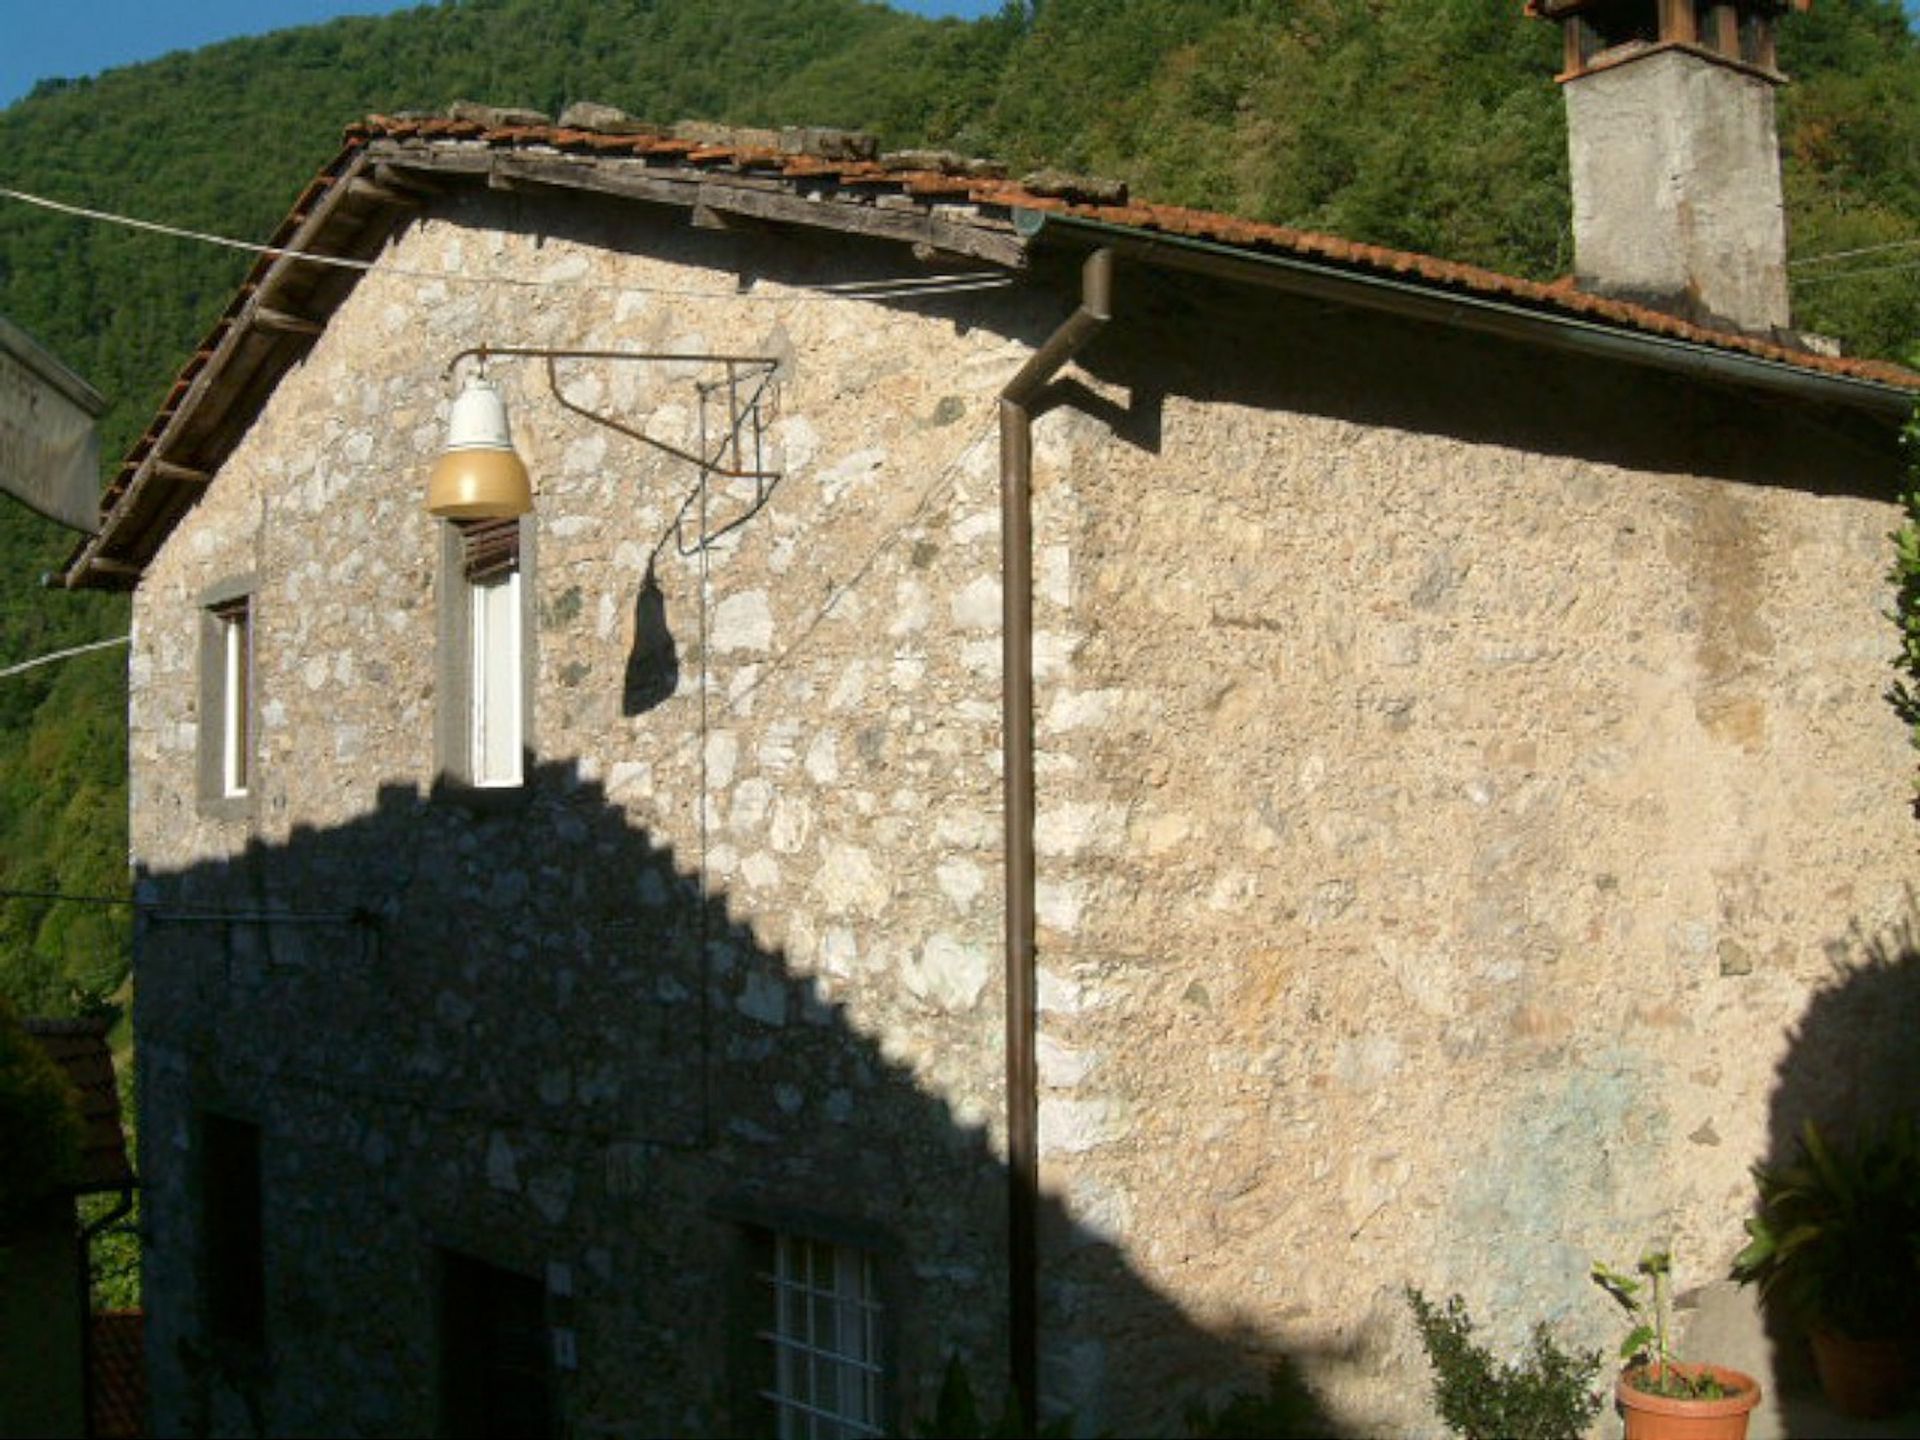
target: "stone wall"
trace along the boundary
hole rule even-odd
[[[667,228],[640,211],[500,197],[448,203],[396,240],[161,554],[140,590],[132,665],[133,836],[145,894],[139,993],[157,1428],[239,1428],[251,1385],[273,1429],[420,1430],[434,1423],[434,1247],[538,1276],[578,1358],[560,1377],[564,1409],[583,1433],[724,1433],[739,1422],[738,1227],[808,1216],[886,1254],[902,1416],[926,1404],[950,1348],[992,1389],[1005,1369],[996,392],[1071,305],[1070,289],[1032,288],[883,306],[805,289],[900,270],[894,252]],[[1115,321],[1036,432],[1044,1387],[1089,1424],[1134,1431],[1279,1354],[1299,1360],[1338,1420],[1362,1431],[1430,1423],[1400,1286],[1463,1292],[1503,1340],[1548,1317],[1595,1338],[1610,1324],[1584,1268],[1670,1237],[1689,1285],[1724,1269],[1792,1022],[1828,974],[1828,946],[1899,915],[1912,840],[1902,731],[1883,703],[1888,452],[1735,400],[1420,330],[1121,271]],[[504,807],[435,787],[436,530],[419,497],[446,418],[445,360],[478,343],[772,355],[781,361],[763,438],[779,484],[719,480],[564,412],[531,362],[494,363],[538,491],[531,555],[535,774]],[[195,1115],[211,1108],[263,1130],[271,1382],[226,1372],[198,1346]],[[198,609],[211,586],[256,576],[257,780],[240,819],[196,806]],[[567,395],[684,447],[699,444],[704,366],[566,365]],[[657,603],[672,639],[673,694],[636,700],[631,671],[664,653],[635,617]]]

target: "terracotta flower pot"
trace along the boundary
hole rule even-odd
[[[1662,1396],[1639,1389],[1631,1382],[1643,1372],[1639,1369],[1624,1372],[1616,1382],[1615,1397],[1625,1424],[1625,1440],[1744,1440],[1750,1415],[1761,1399],[1761,1386],[1752,1376],[1718,1365],[1677,1365],[1672,1368],[1690,1377],[1707,1373],[1717,1378],[1730,1393],[1721,1399],[1687,1399]]]
[[[1829,1331],[1813,1331],[1811,1338],[1817,1373],[1826,1399],[1839,1412],[1856,1418],[1875,1418],[1895,1414],[1911,1391],[1915,1374],[1913,1341],[1907,1338],[1853,1339]]]

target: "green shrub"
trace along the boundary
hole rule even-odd
[[[1535,1327],[1530,1354],[1518,1361],[1502,1361],[1472,1339],[1474,1328],[1461,1297],[1454,1295],[1437,1307],[1411,1286],[1405,1291],[1433,1372],[1432,1403],[1447,1428],[1467,1440],[1570,1440],[1583,1434],[1601,1408],[1602,1396],[1593,1386],[1602,1362],[1597,1350],[1570,1353],[1561,1349],[1543,1323]]]
[[[1886,691],[1888,701],[1909,728],[1911,741],[1920,748],[1920,408],[1903,429],[1901,440],[1908,453],[1908,475],[1899,497],[1903,521],[1891,536],[1896,551],[1887,577],[1897,589],[1892,617],[1899,631],[1900,652],[1893,659],[1896,675]]]

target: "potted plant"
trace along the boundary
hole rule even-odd
[[[1632,1323],[1619,1355],[1627,1364],[1616,1382],[1615,1397],[1625,1425],[1625,1440],[1743,1440],[1751,1413],[1761,1398],[1761,1386],[1751,1375],[1720,1365],[1678,1362],[1670,1349],[1669,1290],[1672,1257],[1666,1252],[1649,1252],[1636,1264],[1638,1279],[1596,1261],[1591,1276],[1626,1310]]]
[[[1434,1408],[1449,1429],[1464,1440],[1579,1440],[1600,1410],[1603,1395],[1593,1385],[1602,1363],[1600,1352],[1562,1350],[1545,1323],[1536,1324],[1529,1353],[1505,1362],[1473,1340],[1474,1326],[1458,1293],[1437,1306],[1414,1287],[1403,1291],[1430,1362]]]
[[[1912,1388],[1914,1347],[1920,1335],[1920,1139],[1910,1116],[1861,1132],[1848,1144],[1831,1144],[1809,1120],[1795,1157],[1783,1165],[1754,1167],[1759,1211],[1745,1223],[1751,1240],[1734,1262],[1734,1279],[1757,1285],[1763,1298],[1777,1302],[1809,1334],[1822,1387],[1830,1403],[1844,1413],[1868,1418],[1895,1412]]]

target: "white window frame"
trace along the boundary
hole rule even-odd
[[[213,609],[213,615],[220,632],[221,666],[220,768],[222,796],[241,799],[249,793],[251,774],[250,702],[252,683],[252,611],[250,597],[244,597]]]
[[[759,1394],[772,1407],[777,1435],[783,1440],[850,1440],[883,1435],[884,1368],[881,1349],[883,1308],[878,1294],[878,1270],[871,1252],[806,1236],[772,1233],[771,1269],[757,1277],[767,1293],[769,1322],[757,1333],[768,1352],[767,1384]]]
[[[485,797],[483,804],[509,803],[516,792],[524,794],[534,718],[530,684],[535,638],[528,609],[533,590],[530,525],[524,516],[503,536],[497,522],[447,522],[442,528],[437,634],[435,743],[437,767],[460,794]]]
[[[523,784],[523,701],[521,575],[517,568],[479,581],[466,581],[470,643],[468,697],[469,783],[482,788],[514,787]]]
[[[196,787],[199,812],[214,819],[248,820],[260,778],[257,747],[256,581],[250,574],[224,579],[202,592],[199,647],[199,732]]]

